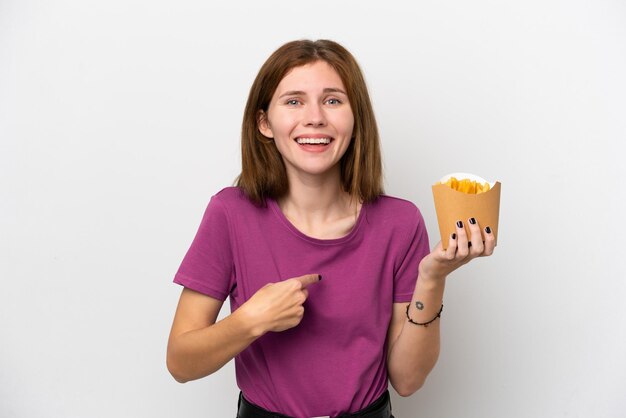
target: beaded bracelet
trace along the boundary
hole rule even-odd
[[[429,324],[433,322],[438,318],[440,318],[443,308],[443,302],[439,311],[434,318],[427,322],[422,323],[416,322],[411,319],[409,315],[409,309],[411,304],[410,303],[407,305],[406,312],[406,316],[409,322],[415,325],[423,326],[427,328]]]

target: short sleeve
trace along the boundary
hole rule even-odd
[[[394,303],[409,302],[413,295],[416,282],[418,275],[418,268],[421,261],[430,251],[430,246],[427,232],[423,218],[419,210],[415,206],[415,212],[412,219],[407,220],[407,227],[409,238],[408,245],[404,246],[405,251],[403,256],[400,258],[400,262],[394,276],[394,293],[393,297]]]
[[[205,212],[195,237],[180,266],[174,278],[174,282],[188,288],[223,301],[227,298],[234,283],[232,250],[227,211],[218,196],[213,196],[210,201]]]

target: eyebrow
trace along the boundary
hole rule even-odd
[[[293,90],[292,91],[288,91],[278,97],[281,98],[285,96],[305,96],[306,94],[307,93],[303,91]],[[339,88],[324,88],[322,93],[339,93],[343,94],[347,96],[346,92]]]

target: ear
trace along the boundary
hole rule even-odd
[[[274,136],[268,121],[267,114],[263,110],[259,110],[257,114],[257,126],[260,133],[264,136],[268,138],[274,138]]]

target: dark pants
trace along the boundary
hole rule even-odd
[[[387,391],[369,406],[361,410],[351,414],[345,414],[335,418],[394,418],[391,412],[391,406],[389,392]],[[288,416],[266,410],[249,402],[244,398],[242,393],[240,393],[239,400],[237,418],[292,418]]]

